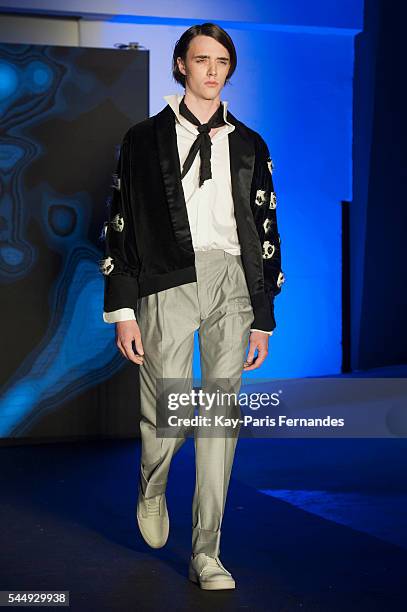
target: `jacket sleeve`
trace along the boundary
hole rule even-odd
[[[110,323],[119,320],[134,319],[134,311],[137,307],[137,301],[139,293],[138,280],[140,265],[135,237],[134,218],[131,207],[130,154],[129,136],[127,132],[122,142],[115,172],[113,176],[112,194],[108,219],[104,222],[102,234],[104,241],[104,258],[99,261],[99,268],[104,277],[104,304],[103,321]]]
[[[264,140],[260,137],[257,146],[255,162],[253,187],[252,192],[252,210],[262,249],[264,285],[265,294],[270,307],[272,322],[271,331],[277,326],[274,315],[274,299],[281,291],[282,284],[286,281],[281,266],[281,242],[277,220],[277,197],[274,189],[273,178],[273,164],[268,147]],[[251,325],[254,329],[256,321]]]

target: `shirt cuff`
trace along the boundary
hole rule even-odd
[[[130,308],[122,308],[120,309],[109,312],[103,312],[103,318],[104,322],[109,323],[115,323],[123,321],[132,320],[137,320],[134,313],[134,309]]]
[[[273,333],[273,331],[267,331],[256,329],[250,329],[251,333],[253,331],[259,331],[263,333],[265,333],[271,336]]]

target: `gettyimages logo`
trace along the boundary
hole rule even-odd
[[[194,388],[188,393],[181,393],[173,392],[168,394],[168,410],[176,410],[181,406],[190,405],[196,407],[202,406],[207,411],[211,410],[214,406],[231,405],[238,402],[242,405],[248,406],[252,410],[257,410],[262,406],[279,405],[279,397],[278,393],[251,393],[251,394],[220,391],[219,389],[215,392],[209,392],[205,391],[201,388],[198,389]]]
[[[204,387],[192,387],[192,379],[157,379],[157,437],[176,437],[193,435],[207,437],[232,437],[238,435],[241,427],[254,422],[254,417],[243,413],[242,407],[250,412],[256,411],[263,407],[274,407],[279,405],[279,392],[269,393],[239,393],[241,379],[215,379],[205,382]]]

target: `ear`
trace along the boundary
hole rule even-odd
[[[177,60],[177,64],[180,72],[185,76],[186,74],[186,68],[184,63],[181,57],[178,57]]]

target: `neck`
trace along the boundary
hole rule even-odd
[[[212,116],[220,106],[220,97],[218,96],[214,99],[208,100],[197,96],[190,91],[191,90],[186,89],[185,94],[185,98],[184,100],[186,105],[189,109],[197,118],[201,123],[206,123]]]

